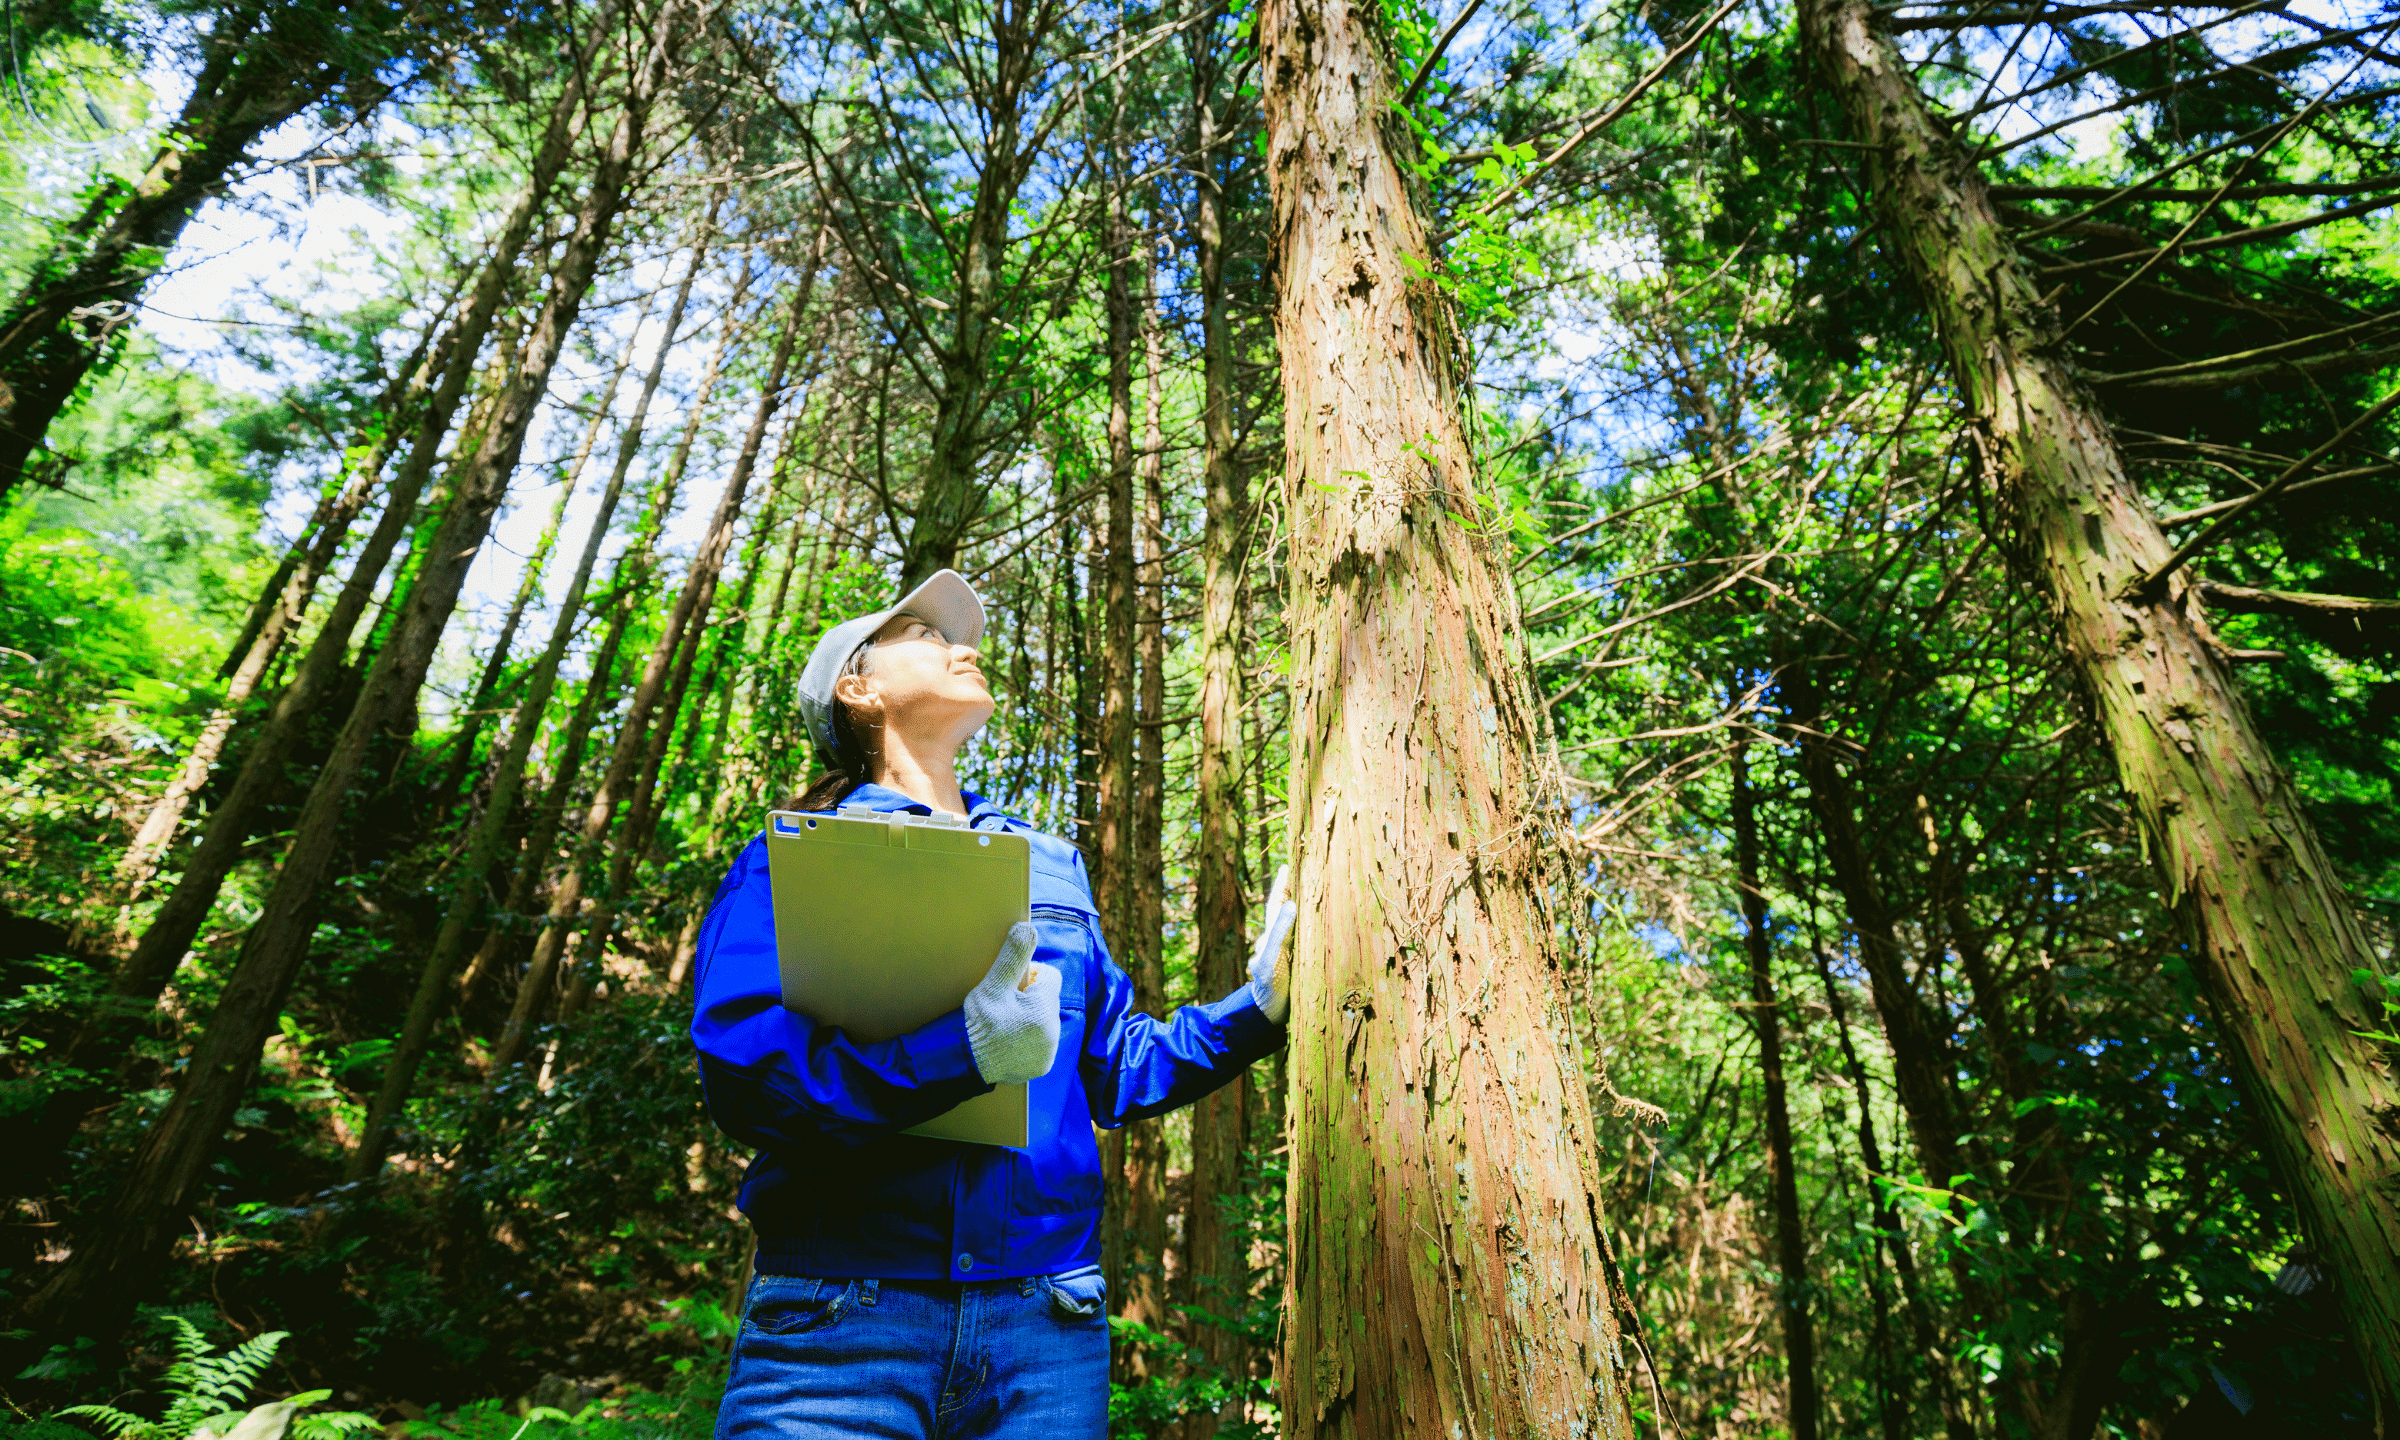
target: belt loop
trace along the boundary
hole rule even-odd
[[[1038,1277],[1032,1276],[1022,1277],[1020,1288],[1021,1297],[1032,1298],[1038,1291]]]
[[[877,1303],[879,1283],[878,1278],[865,1278],[860,1282],[859,1303],[862,1308],[873,1308]]]

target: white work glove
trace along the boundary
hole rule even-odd
[[[1264,926],[1256,942],[1248,966],[1249,984],[1254,998],[1261,1011],[1273,1022],[1283,1024],[1289,1009],[1289,975],[1279,964],[1288,932],[1298,912],[1296,903],[1284,897],[1289,865],[1278,869],[1267,903]]]
[[[1026,1083],[1048,1073],[1056,1056],[1060,1032],[1061,973],[1053,967],[1030,963],[1039,939],[1032,924],[1020,920],[1010,931],[987,976],[969,993],[962,1005],[972,1052],[978,1072],[989,1085]]]

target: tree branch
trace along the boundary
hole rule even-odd
[[[2252,588],[2234,585],[2202,577],[2194,577],[2195,587],[2212,609],[2236,613],[2264,614],[2303,619],[2348,619],[2363,629],[2383,630],[2400,623],[2400,600],[2393,600]]]

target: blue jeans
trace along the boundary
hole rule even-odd
[[[717,1440],[846,1440],[1103,1440],[1107,1426],[1109,1346],[1105,1299],[1097,1266],[1055,1276],[972,1282],[758,1276],[751,1285],[715,1432]]]

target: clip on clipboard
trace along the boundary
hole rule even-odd
[[[1021,834],[971,829],[954,816],[880,812],[854,806],[832,815],[771,811],[766,837],[783,1005],[867,1044],[903,1035],[954,1009],[987,974],[1011,927],[1029,914],[1030,845]],[[905,1132],[919,1136],[1022,1148],[1027,1142],[1026,1086],[999,1086]]]

